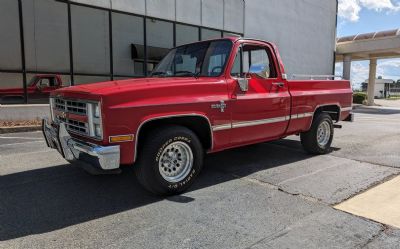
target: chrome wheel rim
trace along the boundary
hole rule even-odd
[[[327,145],[330,139],[331,133],[331,129],[330,125],[328,121],[324,121],[318,126],[317,133],[317,142],[319,146],[323,147]]]
[[[159,162],[159,171],[161,175],[166,181],[175,183],[181,181],[187,177],[191,170],[193,166],[193,154],[191,149],[189,145],[183,142],[177,141],[179,142],[174,142],[170,144],[162,151]]]

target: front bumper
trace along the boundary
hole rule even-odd
[[[101,146],[81,141],[71,137],[66,129],[65,124],[61,123],[57,126],[53,126],[45,119],[42,120],[42,127],[43,133],[48,147],[55,149],[68,161],[72,163],[77,162],[81,162],[102,170],[112,170],[120,167],[120,150],[119,145],[113,146]]]
[[[354,122],[354,113],[350,112],[346,119],[342,121],[350,122]]]

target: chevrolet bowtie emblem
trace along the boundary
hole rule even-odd
[[[59,116],[61,118],[65,119],[67,116],[66,112],[61,112]]]
[[[221,112],[225,112],[224,111],[227,107],[227,106],[223,100],[221,100],[220,103],[216,104],[212,104],[211,107],[211,108],[216,109],[220,109]]]

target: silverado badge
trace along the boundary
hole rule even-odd
[[[220,109],[221,112],[225,112],[224,111],[227,107],[227,106],[223,100],[221,100],[220,103],[216,104],[212,104],[211,107],[213,109]]]

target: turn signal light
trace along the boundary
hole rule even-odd
[[[109,139],[110,143],[114,143],[123,142],[133,141],[134,137],[135,136],[131,134],[129,135],[124,135],[114,136],[110,136]]]

